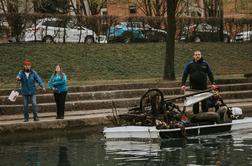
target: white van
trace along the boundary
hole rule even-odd
[[[21,41],[26,41],[24,42],[31,41],[42,41],[50,43],[53,42],[63,42],[64,38],[64,30],[65,32],[65,42],[78,43],[78,42],[85,43],[96,43],[98,42],[98,38],[95,32],[82,26],[78,26],[73,23],[74,22],[69,22],[65,23],[65,22],[59,19],[53,18],[45,18],[37,21],[36,26],[32,24],[31,28],[26,28],[22,35]]]

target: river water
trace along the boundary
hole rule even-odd
[[[16,133],[15,135],[1,136],[0,141],[0,165],[3,166],[115,166],[143,166],[190,165],[206,165],[243,166],[252,165],[252,130],[243,130],[235,132],[215,135],[210,135],[202,137],[156,141],[106,141],[101,132],[103,128],[94,128],[87,130],[55,131],[27,134]]]

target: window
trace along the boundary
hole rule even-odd
[[[64,24],[65,26],[64,22],[60,21],[46,21],[43,23],[41,24],[45,26],[56,27],[63,27],[61,28],[65,27]]]
[[[101,16],[106,16],[107,14],[107,8],[101,8],[100,12]]]
[[[129,5],[129,10],[130,14],[135,14],[137,10],[136,5],[137,4],[133,4]]]

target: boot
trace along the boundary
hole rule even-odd
[[[34,117],[34,121],[39,121],[39,119],[36,115],[36,117]]]

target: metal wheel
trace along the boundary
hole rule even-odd
[[[125,34],[123,38],[123,42],[126,43],[131,43],[132,39],[132,38],[131,34]]]
[[[53,38],[50,36],[45,36],[43,40],[45,43],[53,43]]]
[[[140,102],[140,108],[142,113],[153,114],[158,114],[162,112],[163,110],[164,96],[162,92],[158,89],[150,89],[141,97]]]
[[[90,36],[87,36],[85,40],[85,43],[89,44],[94,43],[94,38]]]

